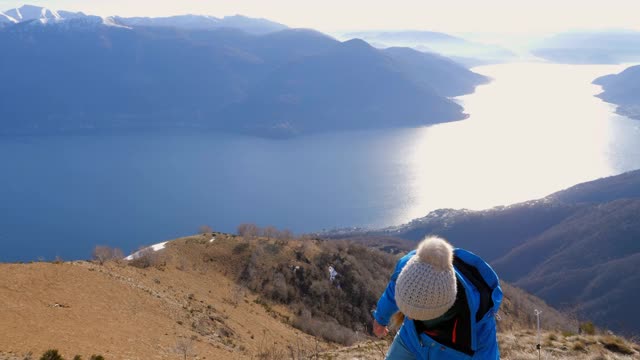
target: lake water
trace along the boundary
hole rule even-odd
[[[226,134],[134,134],[77,136],[0,138],[0,261],[13,261],[60,256],[66,259],[87,258],[95,244],[117,246],[129,253],[137,247],[196,232],[205,223],[220,231],[233,232],[240,222],[253,222],[301,232],[349,226],[379,227],[400,224],[439,208],[480,209],[538,198],[583,181],[640,168],[640,122],[613,114],[613,107],[592,96],[600,90],[589,83],[598,76],[623,70],[623,66],[577,66],[542,64],[505,64],[475,69],[495,79],[491,84],[479,88],[475,94],[458,98],[470,115],[469,120],[416,129],[323,134],[286,140],[271,140]]]

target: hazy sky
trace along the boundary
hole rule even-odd
[[[57,9],[78,10],[97,15],[158,16],[190,13],[220,16],[237,14],[268,18],[293,27],[307,27],[325,31],[372,29],[419,29],[452,32],[547,32],[571,29],[631,28],[640,29],[638,18],[640,11],[640,0],[442,0],[438,1],[430,0],[271,0],[65,0],[33,0],[28,3]],[[21,5],[26,1],[0,0],[0,11]]]

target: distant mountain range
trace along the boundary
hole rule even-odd
[[[640,119],[640,66],[633,66],[628,68],[619,74],[608,75],[596,79],[594,83],[603,87],[604,92],[597,95],[605,101],[618,105],[617,113],[636,119]]]
[[[392,237],[417,241],[429,234],[438,234],[452,241],[455,245],[476,252],[490,262],[502,278],[542,298],[555,307],[574,310],[605,327],[630,334],[640,334],[640,313],[628,311],[640,294],[640,218],[640,170],[579,185],[539,200],[482,211],[458,210],[447,209],[435,211],[406,225],[378,231],[347,231],[334,233],[332,237],[342,238],[349,237],[363,238]]]
[[[239,29],[252,34],[265,34],[282,30],[287,29],[287,26],[264,19],[260,19],[250,18],[239,15],[231,16],[227,16],[223,18],[218,18],[210,16],[188,15],[182,15],[178,16],[153,18],[145,17],[137,17],[129,18],[115,17],[114,19],[121,24],[132,27],[173,27],[196,30],[207,30],[225,28],[232,28]]]
[[[458,62],[470,67],[480,65],[492,63],[500,63],[516,59],[517,55],[512,51],[500,46],[480,43],[443,33],[430,31],[365,31],[340,34],[338,38],[346,40],[353,38],[359,38],[369,42],[373,45],[380,48],[384,48],[396,46],[405,47],[411,47],[417,50],[430,53],[437,53],[451,58]]]
[[[49,23],[61,23],[76,19],[99,18],[104,19],[104,23],[129,27],[164,27],[197,30],[208,30],[224,28],[240,29],[251,34],[264,34],[287,29],[287,26],[264,19],[249,18],[241,15],[229,16],[222,18],[203,15],[184,15],[154,18],[144,17],[134,17],[128,18],[115,16],[103,18],[87,15],[81,12],[57,11],[42,7],[30,5],[23,6],[0,13],[0,26],[4,26],[22,22],[36,21],[42,24]]]
[[[558,63],[581,64],[612,64],[636,62],[640,62],[640,31],[628,30],[606,30],[601,31],[584,31],[568,32],[555,35],[540,42],[532,51],[533,55]]]
[[[169,18],[136,18],[102,17],[26,6],[5,13],[3,18],[8,20],[0,31],[0,48],[7,49],[0,61],[0,134],[21,134],[134,129],[189,128],[220,130],[270,136],[288,136],[334,130],[423,126],[435,123],[465,119],[463,109],[447,97],[470,93],[487,79],[444,57],[408,49],[377,50],[362,40],[342,42],[312,30],[292,29],[265,20],[240,17],[217,18],[202,16],[180,16]]]

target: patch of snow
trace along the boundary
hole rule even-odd
[[[133,28],[132,27],[121,24],[116,21],[116,18],[112,17],[103,17],[102,20],[102,24],[106,26],[116,27],[120,28],[129,29],[129,30]]]
[[[153,245],[150,247],[155,251],[163,250],[168,242],[169,241]]]
[[[333,266],[330,265],[328,269],[329,271],[329,278],[332,283],[338,275],[339,275],[337,271],[335,270]]]
[[[150,249],[154,251],[154,252],[162,250],[166,247],[166,244],[170,241],[166,241],[161,243],[155,244],[137,251],[130,255],[124,258],[126,260],[133,260],[141,256],[142,252],[143,252],[148,249]]]

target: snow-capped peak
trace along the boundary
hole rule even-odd
[[[24,6],[6,11],[5,14],[13,18],[19,22],[34,20],[61,20],[62,18],[58,12],[44,7],[35,6],[31,5],[24,5]]]
[[[125,28],[129,28],[119,23],[112,17],[103,17],[87,15],[82,12],[57,11],[42,7],[30,5],[25,5],[21,7],[9,10],[4,13],[0,13],[0,25],[9,25],[19,23],[24,23],[27,27],[47,25],[48,26],[53,25],[66,29],[92,29],[98,26],[104,26]]]

